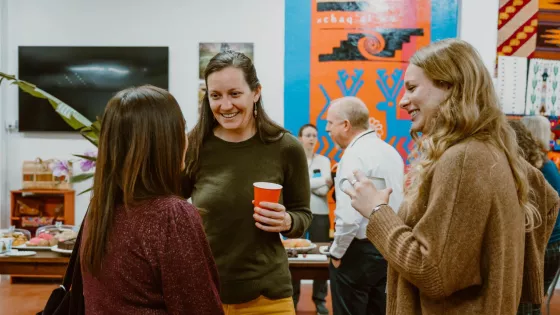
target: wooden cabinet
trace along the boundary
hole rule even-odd
[[[29,230],[33,236],[38,226],[34,226],[30,224],[30,220],[35,220],[39,221],[44,220],[48,221],[52,220],[52,225],[56,222],[61,222],[66,225],[74,225],[75,215],[75,190],[13,190],[11,194],[10,212],[11,224],[17,228],[23,228]]]

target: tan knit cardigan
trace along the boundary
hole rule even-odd
[[[529,166],[529,182],[534,190],[537,204],[543,218],[542,226],[530,233],[526,233],[524,228],[525,218],[524,213],[518,202],[513,176],[505,155],[489,144],[476,140],[467,140],[448,149],[437,163],[432,177],[428,179],[427,190],[414,204],[403,204],[396,215],[389,206],[384,206],[370,217],[367,236],[389,262],[388,274],[387,315],[436,314],[493,314],[515,314],[523,291],[526,299],[540,301],[543,295],[543,282],[542,275],[544,251],[558,212],[558,195],[544,179],[539,171]]]

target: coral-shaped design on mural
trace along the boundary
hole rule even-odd
[[[390,75],[386,69],[380,69],[376,71],[378,76],[376,83],[382,93],[384,100],[377,103],[376,108],[386,113],[386,121],[385,128],[380,120],[370,117],[370,127],[375,130],[381,138],[396,148],[405,161],[412,148],[413,143],[409,133],[410,127],[410,121],[405,119],[397,119],[398,101],[397,99],[404,85],[403,78],[403,71],[400,69],[395,69]],[[323,95],[325,102],[317,118],[316,123],[318,130],[318,152],[329,157],[334,152],[333,159],[338,162],[342,154],[342,150],[336,146],[326,131],[326,114],[332,100],[330,94],[322,84],[318,85]],[[339,70],[337,74],[337,85],[343,96],[356,96],[365,82],[362,78],[364,71],[363,69],[354,69],[353,74],[349,74],[347,70]]]
[[[413,145],[409,132],[410,128],[410,120],[398,119],[397,115],[398,107],[398,97],[404,84],[404,80],[403,71],[400,69],[396,69],[389,75],[387,69],[377,69],[378,78],[376,82],[385,99],[377,104],[377,109],[386,113],[386,133],[385,141],[395,147],[405,161]]]
[[[316,124],[318,129],[318,144],[319,142],[318,152],[326,156],[330,156],[333,151],[336,151],[333,159],[338,162],[342,154],[342,150],[336,146],[326,131],[326,127],[327,123],[326,118],[326,114],[331,102],[331,98],[323,85],[319,83],[319,87],[325,99],[325,103],[317,118]],[[343,96],[355,96],[363,85],[365,80],[361,79],[364,71],[363,69],[354,69],[354,73],[350,76],[346,69],[337,71],[338,78],[336,82],[339,89]]]

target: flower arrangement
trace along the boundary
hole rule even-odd
[[[82,136],[96,147],[98,146],[101,123],[99,119],[94,122],[92,122],[74,109],[65,103],[34,85],[25,81],[17,79],[14,75],[10,75],[0,72],[0,86],[4,80],[18,86],[22,91],[38,98],[45,99],[50,103],[53,108],[66,123],[74,129],[78,131]],[[80,165],[81,169],[84,173],[76,175],[70,177],[70,182],[75,183],[83,181],[93,177],[94,174],[92,170],[94,169],[97,156],[97,150],[80,155],[76,154],[74,156],[80,159]],[[50,165],[53,175],[57,177],[70,175],[70,169],[73,161],[68,160],[66,161],[56,161]],[[82,194],[91,190],[90,188],[80,193]]]

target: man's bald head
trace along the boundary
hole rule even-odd
[[[336,144],[342,148],[346,148],[357,135],[369,129],[369,112],[363,101],[355,97],[344,97],[332,101],[327,113],[327,123],[326,130],[329,134],[331,138]]]
[[[356,97],[346,96],[332,101],[328,111],[331,111],[339,117],[344,120],[348,120],[353,128],[360,130],[365,130],[369,129],[369,111],[367,107],[364,102],[360,99]]]

